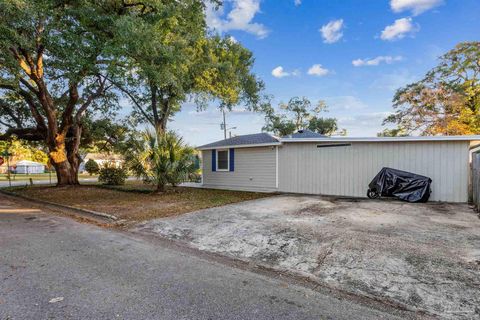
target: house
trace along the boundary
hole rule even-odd
[[[41,163],[35,162],[33,161],[24,160],[16,162],[15,169],[15,173],[18,174],[35,174],[44,173],[45,171],[45,165]]]
[[[123,158],[119,155],[115,154],[103,153],[87,153],[83,159],[82,163],[80,164],[79,171],[84,173],[85,169],[85,165],[87,161],[92,160],[96,162],[99,166],[101,168],[108,164],[108,165],[112,165],[116,167],[121,167],[124,161]]]
[[[197,147],[202,152],[203,166],[202,182],[205,187],[268,192],[281,192],[360,197],[366,196],[369,183],[382,167],[390,167],[427,176],[433,180],[430,201],[464,202],[468,200],[470,174],[470,148],[479,144],[480,136],[430,136],[408,137],[327,137],[308,130],[301,130],[292,135],[278,138],[265,133],[238,136]]]

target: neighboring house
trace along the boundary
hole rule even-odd
[[[478,145],[480,136],[431,136],[409,137],[373,137],[369,138],[347,137],[328,137],[306,130],[301,130],[295,134],[279,138],[263,133],[234,137],[198,147],[202,151],[203,167],[203,183],[205,187],[268,192],[285,192],[345,196],[365,197],[370,182],[382,167],[390,167],[427,176],[433,180],[430,200],[437,201],[464,202],[468,200],[470,169],[469,163],[471,146]]]
[[[80,164],[79,171],[84,173],[85,169],[85,165],[88,160],[93,160],[98,164],[100,168],[105,166],[106,164],[110,165],[114,165],[116,167],[121,167],[124,161],[123,158],[119,155],[115,154],[101,153],[87,153],[83,160],[84,161]]]
[[[22,160],[23,161],[18,161],[14,167],[15,168],[14,170],[16,174],[33,174],[44,173],[45,171],[45,165],[41,163],[35,162],[34,161]]]

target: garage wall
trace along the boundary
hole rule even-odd
[[[279,149],[279,191],[287,192],[365,197],[369,183],[382,167],[386,166],[427,176],[432,179],[432,194],[429,200],[438,201],[466,202],[468,198],[469,158],[469,142],[463,141],[438,141],[433,142],[373,142],[352,142],[350,146],[317,148],[322,143],[285,143]]]
[[[260,147],[258,148],[235,148],[234,167],[234,171],[218,171],[212,172],[212,161],[211,150],[206,150],[202,151],[203,184],[205,187],[229,189],[239,190],[260,191],[276,191],[276,152],[275,147]]]

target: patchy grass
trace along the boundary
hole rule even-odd
[[[7,188],[8,191],[34,198],[79,208],[108,213],[116,216],[120,219],[124,219],[128,224],[151,219],[178,215],[197,210],[265,197],[270,194],[249,192],[221,190],[180,187],[167,189],[165,193],[161,194],[151,193],[151,187],[130,183],[120,187],[106,187],[95,185],[85,185],[74,187],[55,187],[49,186],[17,187]]]

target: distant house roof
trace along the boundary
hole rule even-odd
[[[290,135],[284,136],[283,135],[282,139],[302,139],[309,138],[307,139],[314,138],[328,138],[327,136],[317,133],[307,129],[302,129]]]
[[[87,153],[85,157],[84,156],[85,161],[88,160],[95,160],[112,161],[123,160],[123,158],[122,156],[117,154],[99,153]]]
[[[17,166],[42,166],[44,167],[45,165],[41,163],[27,160],[21,160],[16,163]]]
[[[212,149],[222,147],[243,147],[258,146],[279,145],[280,143],[277,138],[274,137],[267,133],[260,133],[256,134],[253,134],[237,136],[227,139],[218,141],[208,144],[197,147],[202,150],[208,149]]]

